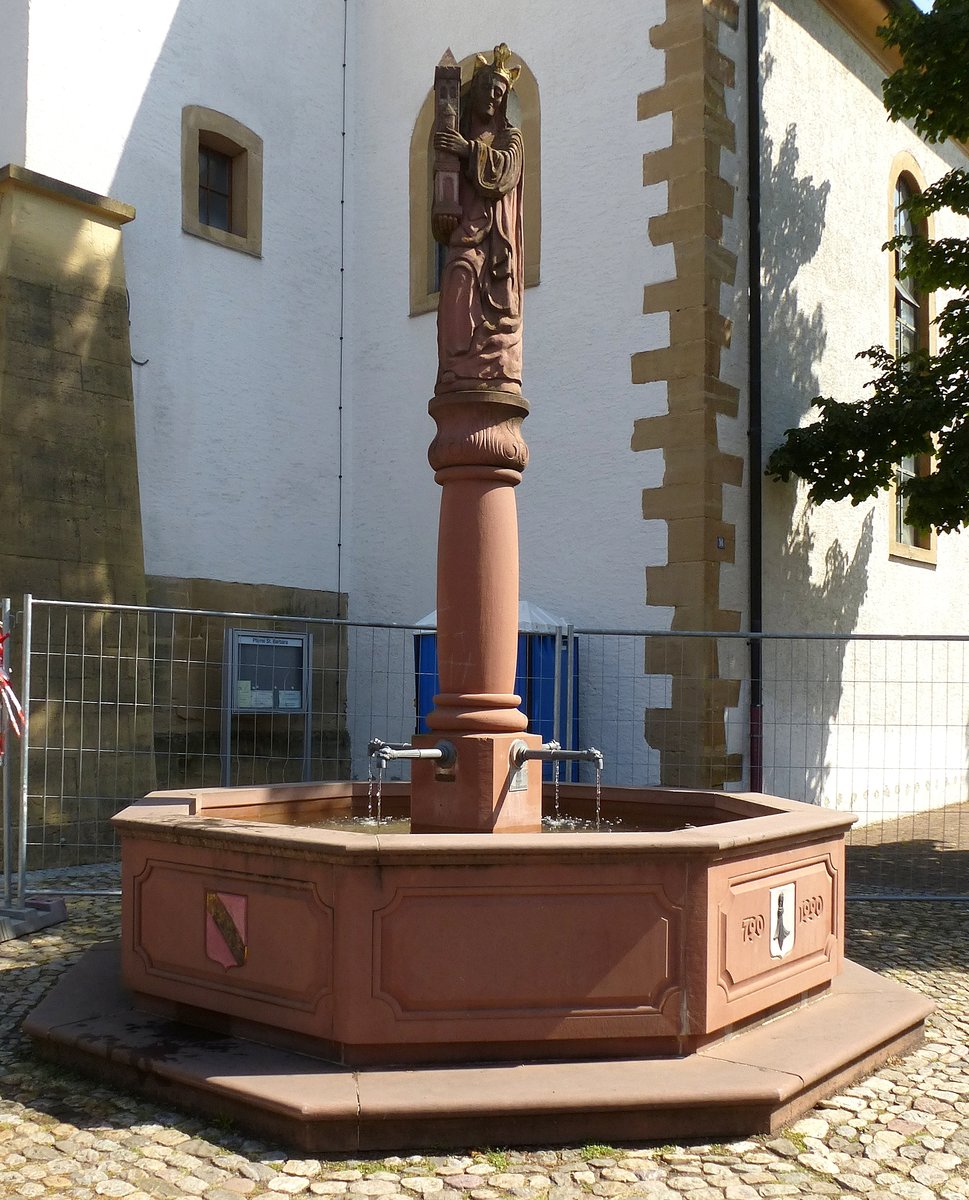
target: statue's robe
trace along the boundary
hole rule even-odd
[[[523,271],[522,212],[523,140],[519,130],[510,126],[487,138],[475,139],[460,178],[461,221],[451,237],[442,274],[438,315],[439,370],[436,392],[488,388],[521,393]]]

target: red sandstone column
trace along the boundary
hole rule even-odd
[[[511,747],[528,725],[514,688],[517,655],[519,571],[517,510],[514,492],[529,457],[520,429],[529,405],[520,395],[496,389],[439,393],[428,404],[438,430],[427,455],[442,489],[438,551],[437,616],[440,690],[427,723],[435,734],[416,739],[414,744],[433,744],[445,737],[457,747],[455,768],[441,770],[433,761],[413,763],[412,828],[416,832],[515,832],[538,829],[541,817],[541,764],[529,763],[520,774],[510,764]],[[539,737],[525,737],[528,745],[538,745]]]
[[[526,729],[528,719],[518,710],[521,700],[514,692],[517,653],[519,570],[517,512],[514,492],[527,461],[527,450],[519,429],[529,407],[521,397],[499,392],[456,393],[437,396],[428,407],[439,428],[428,454],[437,482],[442,486],[437,567],[438,660],[441,689],[427,723],[431,729],[444,732],[514,732]]]

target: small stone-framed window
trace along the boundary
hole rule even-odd
[[[431,147],[434,118],[434,95],[430,88],[418,115],[412,134],[410,149],[410,316],[437,310],[439,278],[443,262],[443,250],[431,235],[430,204],[433,170],[433,154]],[[523,204],[523,231],[525,251],[525,287],[532,287],[540,282],[541,256],[541,128],[539,92],[537,81],[527,64],[514,54],[514,61],[522,67],[515,88],[509,98],[509,117],[521,128],[525,146]],[[472,54],[461,60],[462,92],[469,86],[476,56]]]
[[[932,329],[932,297],[921,292],[906,271],[905,254],[901,249],[892,252],[890,265],[891,345],[898,357],[920,348],[929,349]],[[892,558],[934,565],[937,560],[937,539],[934,529],[922,529],[904,522],[905,504],[899,488],[908,479],[929,474],[932,468],[932,457],[928,453],[904,457],[898,465],[889,498],[889,553]],[[892,175],[890,230],[892,236],[919,233],[931,238],[930,228],[916,229],[904,207],[905,200],[925,189],[916,161],[906,154],[897,159]]]
[[[188,105],[182,109],[182,227],[185,232],[229,248],[260,257],[262,249],[262,198],[263,142],[257,134],[226,114],[197,105]]]

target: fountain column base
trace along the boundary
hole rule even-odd
[[[508,733],[448,733],[447,737],[457,750],[453,766],[442,767],[435,760],[415,760],[412,769],[411,833],[532,833],[540,830],[542,811],[542,763],[529,760],[517,771],[510,762],[513,744],[524,742],[531,750],[542,745],[540,736],[512,732]],[[412,744],[417,747],[434,746],[440,742],[441,734],[434,733],[415,737]]]

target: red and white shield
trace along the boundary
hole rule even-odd
[[[245,962],[248,954],[247,937],[247,896],[236,894],[206,891],[205,940],[206,956],[226,969],[242,966]]]

